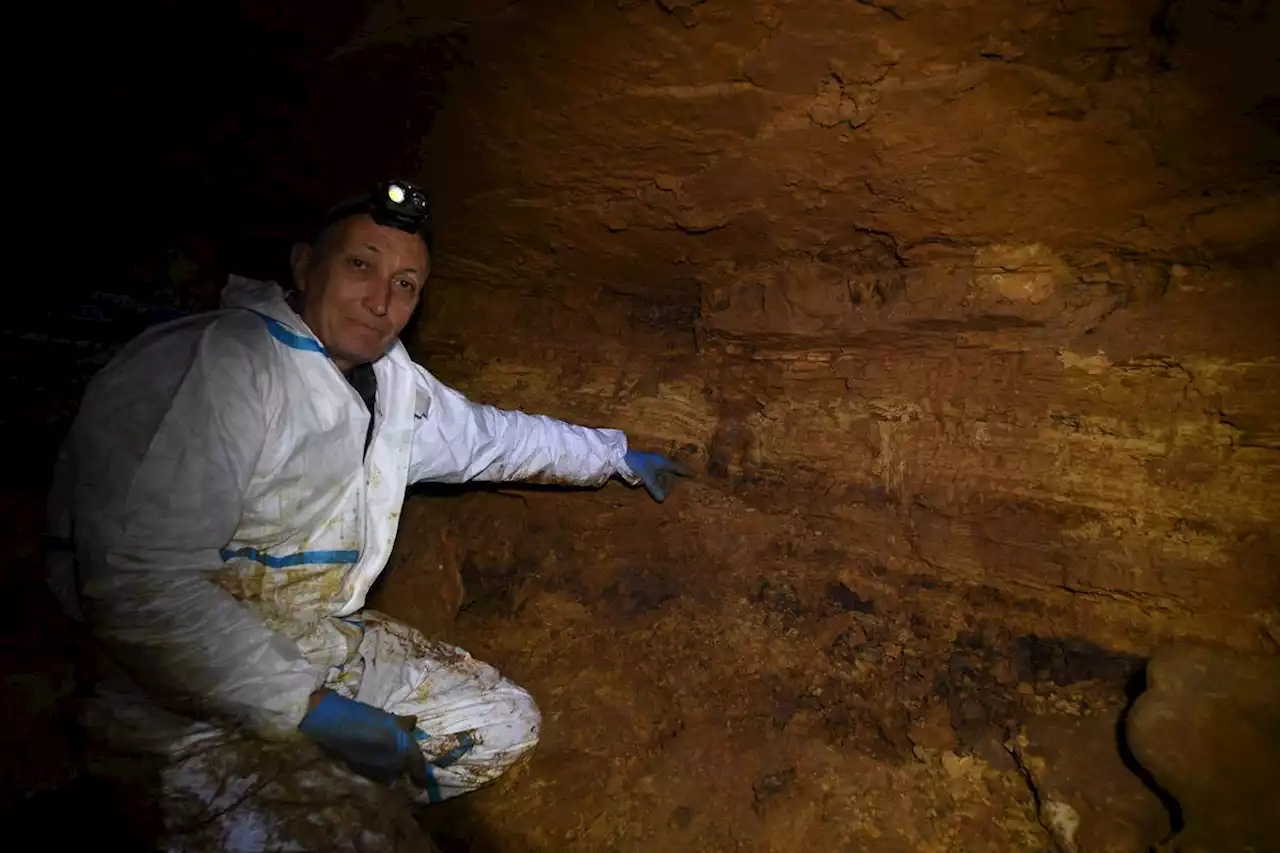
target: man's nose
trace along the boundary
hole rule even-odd
[[[391,298],[392,281],[387,281],[372,284],[365,296],[364,305],[374,315],[380,317],[387,315]]]

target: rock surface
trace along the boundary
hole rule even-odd
[[[750,511],[761,540],[778,541],[799,517],[824,554],[795,553],[791,569],[826,584],[845,566],[879,565],[891,576],[979,586],[1034,600],[1056,616],[1040,630],[1146,651],[1162,636],[1214,637],[1243,648],[1271,648],[1266,626],[1280,607],[1280,292],[1275,286],[1280,197],[1275,10],[1264,3],[945,3],[480,4],[471,7],[465,67],[453,73],[419,173],[439,194],[439,257],[417,350],[441,376],[482,400],[625,429],[637,445],[685,453],[704,473],[679,500],[733,518]],[[380,5],[348,47],[358,54],[437,35],[443,26],[423,4]],[[578,500],[565,524],[625,560],[646,560],[651,537],[599,526],[604,498]],[[675,528],[690,575],[703,570],[689,531]]]
[[[549,715],[542,746],[525,783],[433,814],[445,833],[490,840],[492,849],[1055,850],[1027,781],[1002,745],[1008,732],[1041,715],[1117,717],[1139,660],[1172,637],[1208,638],[1243,650],[1275,652],[1280,599],[1280,329],[1276,10],[1259,3],[710,2],[485,4],[454,15],[465,44],[415,174],[436,190],[440,214],[434,282],[413,350],[442,377],[480,400],[626,430],[636,445],[683,454],[701,473],[661,506],[614,486],[590,495],[506,490],[406,505],[404,548],[385,580],[380,607],[433,626],[528,685]],[[1106,741],[1061,737],[1055,765],[1065,792],[1088,792],[1072,842],[1098,851],[1158,841],[1163,817]],[[395,3],[370,16],[352,51],[423,45],[447,28],[423,5]],[[464,586],[457,623],[428,587],[450,590]],[[412,548],[449,556],[416,561]]]
[[[1046,714],[1031,718],[1009,746],[1035,792],[1040,820],[1064,853],[1129,853],[1148,849],[1168,836],[1170,829],[1167,808],[1144,780],[1126,765],[1117,744],[1122,735],[1121,712],[1086,715]]]
[[[1181,853],[1263,853],[1280,850],[1280,718],[1280,662],[1273,658],[1250,658],[1210,648],[1183,646],[1160,651],[1152,660],[1148,672],[1148,688],[1133,706],[1126,730],[1136,758],[1179,803],[1184,826],[1173,848]]]

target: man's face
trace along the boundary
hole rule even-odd
[[[359,364],[376,360],[388,350],[407,323],[418,302],[429,271],[429,256],[422,238],[391,227],[379,226],[369,215],[357,215],[332,225],[314,247],[296,246],[292,257],[295,283],[303,298],[299,313],[344,373]]]

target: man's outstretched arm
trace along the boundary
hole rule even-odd
[[[684,467],[657,454],[630,451],[626,435],[619,430],[584,427],[545,416],[501,409],[473,402],[419,367],[419,391],[426,404],[416,423],[410,474],[410,482],[527,481],[599,486],[615,475],[633,485],[643,483],[658,501],[664,499],[670,486],[670,474],[689,475]]]

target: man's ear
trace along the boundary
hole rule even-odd
[[[300,291],[305,291],[307,284],[307,275],[312,255],[312,247],[305,243],[299,242],[292,246],[290,254],[290,265],[296,289]]]

